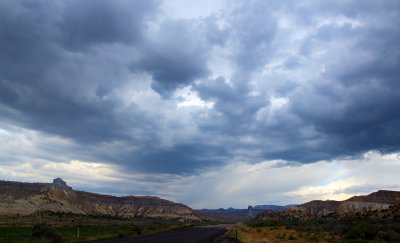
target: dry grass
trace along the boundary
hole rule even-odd
[[[327,235],[316,234],[312,233],[300,232],[292,229],[288,229],[284,226],[270,226],[251,228],[249,226],[242,224],[237,224],[230,229],[229,234],[232,238],[236,238],[236,229],[238,233],[238,239],[240,242],[263,243],[271,242],[275,243],[286,242],[300,243],[309,242],[334,242],[336,239],[331,238]]]

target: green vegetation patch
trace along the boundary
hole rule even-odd
[[[32,227],[0,227],[0,242],[16,241],[19,240],[30,239],[32,234]]]
[[[187,226],[183,224],[176,224],[156,222],[140,224],[97,226],[93,225],[69,226],[59,227],[51,226],[45,222],[35,223],[33,227],[0,227],[0,242],[11,242],[18,241],[22,242],[26,241],[35,242],[74,242],[92,240],[134,236],[175,229]]]

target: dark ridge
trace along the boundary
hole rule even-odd
[[[354,201],[369,202],[388,203],[394,203],[398,200],[400,199],[400,192],[398,191],[384,190],[379,190],[379,191],[371,193],[371,194],[363,196],[355,196],[350,198],[344,201]]]

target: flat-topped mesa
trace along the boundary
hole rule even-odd
[[[72,190],[72,187],[69,187],[65,181],[60,178],[57,178],[53,179],[53,186],[60,188],[64,188]]]
[[[192,209],[184,205],[156,197],[150,196],[128,196],[120,197],[74,190],[64,181],[60,178],[55,178],[52,183],[27,183],[0,181],[0,217],[3,215],[30,215],[39,212],[70,213],[84,215],[93,215],[114,216],[126,218],[141,217],[171,219],[176,219],[186,221],[198,221],[203,219],[194,213]]]

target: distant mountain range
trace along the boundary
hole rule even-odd
[[[195,210],[196,213],[206,218],[211,218],[216,219],[221,221],[230,222],[245,221],[249,220],[249,214],[248,209],[242,209],[228,208],[226,209],[222,208],[217,209],[207,209]],[[253,208],[252,213],[252,218],[254,218],[260,213],[262,213],[268,210],[276,212],[282,212],[288,209],[297,205],[289,205],[285,206],[275,205],[257,205],[252,207]]]
[[[293,204],[284,206],[276,205],[259,205],[253,206],[253,210],[261,210],[265,211],[265,210],[280,211],[284,211],[288,209],[288,208],[292,208],[297,206],[297,204]]]
[[[194,222],[202,219],[194,213],[192,209],[185,205],[177,203],[156,197],[146,196],[130,196],[118,197],[73,190],[61,178],[53,179],[53,183],[26,183],[6,181],[0,181],[0,216],[3,215],[31,215],[39,212],[70,213],[82,215],[94,215],[113,216],[129,218],[132,217],[140,217],[170,219],[193,220]]]
[[[368,195],[362,196],[355,196],[343,201],[325,200],[327,201],[317,200],[311,201],[286,210],[282,212],[278,212],[270,210],[264,212],[257,215],[257,219],[266,220],[293,219],[297,218],[300,219],[309,219],[327,217],[336,217],[360,215],[364,215],[373,213],[377,213],[389,210],[395,206],[400,205],[400,191],[379,190]]]

